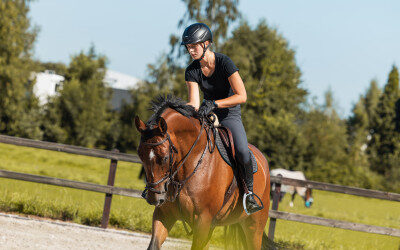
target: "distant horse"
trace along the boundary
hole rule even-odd
[[[245,238],[243,244],[246,249],[259,249],[269,243],[264,230],[268,218],[270,183],[268,163],[264,156],[256,147],[248,145],[254,155],[258,165],[258,170],[254,175],[254,193],[259,195],[264,205],[263,209],[248,216],[244,211],[242,202],[243,190],[240,184],[234,185],[236,181],[234,171],[223,159],[217,151],[212,150],[213,143],[205,123],[197,117],[197,113],[193,107],[186,105],[183,101],[170,96],[166,98],[158,98],[153,104],[154,114],[146,124],[136,116],[135,121],[136,128],[141,134],[141,141],[137,151],[143,163],[147,183],[144,194],[146,201],[155,207],[152,226],[152,237],[148,249],[159,249],[176,221],[181,219],[191,227],[193,235],[192,249],[208,249],[209,240],[215,227],[230,225],[231,231],[237,232],[237,236]]]
[[[311,207],[313,200],[312,193],[312,189],[303,187],[295,187],[290,185],[286,185],[282,184],[281,186],[281,190],[280,201],[281,201],[285,194],[288,193],[292,195],[290,203],[290,207],[293,207],[293,203],[296,193],[298,193],[303,199],[307,208]],[[282,175],[282,177],[300,180],[306,180],[304,173],[300,171],[292,171],[284,169],[274,169],[270,171],[271,176],[278,176],[278,174]],[[275,190],[275,184],[272,184],[271,192]]]

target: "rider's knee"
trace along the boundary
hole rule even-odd
[[[238,149],[236,152],[236,157],[240,164],[242,165],[246,165],[250,163],[251,161],[250,153],[248,148],[241,148],[243,149]]]

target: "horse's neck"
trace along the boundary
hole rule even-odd
[[[207,144],[206,131],[204,130],[201,132],[202,128],[197,119],[193,118],[189,118],[184,116],[173,110],[167,110],[163,115],[163,117],[166,121],[168,125],[168,130],[171,131],[171,136],[178,151],[176,162],[178,163],[183,161],[195,142],[196,144],[193,148],[182,167],[178,172],[178,177],[180,181],[186,178],[191,174],[192,174],[198,164],[200,158],[204,151]],[[202,133],[198,141],[196,143],[196,140],[200,134],[198,133]],[[197,168],[196,171],[200,170],[203,166],[198,166],[198,170]],[[204,159],[201,164],[201,165],[205,164]],[[206,151],[205,156],[209,155]],[[208,168],[212,166],[207,166]]]

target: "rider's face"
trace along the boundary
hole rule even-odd
[[[192,59],[197,60],[195,59],[200,59],[203,53],[203,43],[197,43],[195,44],[187,44],[186,47],[188,51],[192,58]]]

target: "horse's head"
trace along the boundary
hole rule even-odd
[[[304,197],[305,202],[305,206],[308,208],[310,208],[313,203],[312,190],[311,188],[307,188],[306,190],[305,199]]]
[[[147,125],[137,116],[135,118],[135,125],[137,129],[141,134],[141,140],[138,149],[138,154],[143,163],[145,171],[146,181],[145,197],[148,203],[152,205],[159,206],[165,202],[167,198],[167,186],[169,183],[169,177],[173,162],[173,154],[177,152],[173,144],[167,131],[167,123],[161,116],[155,124]]]

